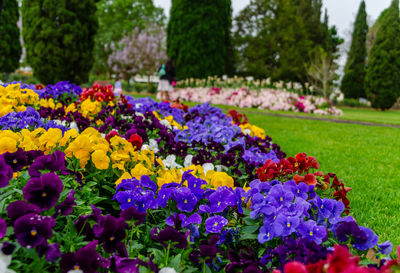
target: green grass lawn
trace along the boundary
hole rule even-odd
[[[320,169],[325,172],[335,172],[339,178],[344,180],[345,185],[354,188],[349,194],[350,203],[352,214],[357,220],[359,224],[372,228],[380,237],[380,242],[390,239],[396,246],[400,244],[399,230],[400,222],[400,129],[347,124],[342,124],[319,121],[274,117],[264,115],[248,114],[250,123],[264,128],[273,141],[281,146],[282,150],[290,156],[303,152],[315,157],[320,163]]]

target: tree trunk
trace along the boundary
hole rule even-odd
[[[3,4],[4,0],[0,0],[0,26],[1,24],[1,19],[3,7]],[[1,38],[1,34],[0,32],[0,36]]]

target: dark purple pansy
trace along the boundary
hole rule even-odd
[[[101,210],[93,205],[94,204],[91,204],[92,212],[93,210],[92,214],[88,215],[83,215],[79,216],[78,220],[76,220],[74,224],[77,231],[79,235],[85,235],[87,241],[91,241],[94,237],[93,229],[91,227],[89,220],[93,220],[93,221],[97,222],[101,216]]]
[[[44,170],[47,169],[53,172],[58,171],[65,171],[65,155],[63,152],[59,151],[55,151],[53,154],[49,155],[38,156],[30,167],[28,171],[30,176],[33,177],[39,177],[42,175],[41,174],[40,170]]]
[[[13,169],[8,165],[4,159],[4,155],[0,156],[0,188],[5,187],[6,187],[13,176]]]
[[[30,213],[40,214],[40,209],[39,207],[35,205],[29,204],[23,201],[16,201],[14,202],[9,204],[7,208],[8,216],[10,219],[12,224],[20,217]]]
[[[20,171],[24,167],[28,165],[28,160],[25,152],[20,148],[18,148],[17,152],[11,153],[8,152],[4,154],[4,158],[7,164],[12,167],[13,171],[16,172]]]
[[[52,244],[48,244],[46,241],[45,243],[37,247],[36,250],[39,256],[40,257],[45,256],[46,260],[53,263],[56,262],[59,257],[61,257],[62,253],[61,252],[58,244],[56,243]]]
[[[104,258],[96,252],[97,241],[92,241],[84,247],[80,249],[73,253],[70,252],[62,254],[60,265],[62,273],[66,273],[71,270],[80,270],[86,273],[92,273],[97,272],[97,268],[109,268],[110,264],[109,260]]]
[[[75,191],[73,190],[71,190],[68,194],[66,199],[58,205],[55,208],[55,215],[52,217],[56,217],[60,214],[64,216],[66,216],[70,214],[72,212],[73,208],[76,204],[74,195]]]
[[[144,212],[140,212],[135,208],[137,207],[131,207],[127,209],[122,211],[121,210],[120,217],[121,218],[127,221],[129,221],[134,220],[136,226],[141,224],[145,221],[146,213]]]
[[[45,243],[47,239],[51,238],[52,234],[52,229],[55,225],[55,221],[54,218],[45,216],[38,215],[38,214],[31,213],[18,218],[14,224],[14,232],[20,245],[26,247],[35,247]]]
[[[157,228],[151,230],[151,238],[166,246],[168,245],[168,242],[172,242],[176,248],[184,249],[186,248],[188,244],[187,237],[186,233],[182,232],[178,232],[177,230],[172,227],[169,226],[165,228],[165,229],[161,231]]]
[[[199,259],[202,258],[206,258],[206,263],[211,263],[216,256],[218,250],[216,245],[220,238],[217,234],[213,234],[208,241],[204,240],[200,242],[199,250],[195,250],[190,253],[189,259],[194,263],[199,263]]]
[[[15,245],[9,242],[6,241],[1,244],[0,245],[0,251],[5,255],[11,255],[14,251],[16,247]]]
[[[96,238],[101,242],[103,247],[105,251],[110,253],[115,252],[118,243],[124,239],[126,235],[126,231],[125,230],[128,226],[123,219],[116,218],[110,215],[106,215],[108,216],[103,216],[99,218],[98,224],[93,227],[93,231]]]
[[[7,225],[5,220],[1,218],[0,219],[0,239],[4,237],[6,233],[7,229]]]
[[[56,204],[63,189],[63,184],[60,178],[54,173],[48,173],[38,178],[33,178],[24,186],[23,191],[23,195],[24,199],[35,205],[39,206],[42,210],[46,210],[52,208]]]

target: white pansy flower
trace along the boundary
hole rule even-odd
[[[177,273],[175,269],[174,268],[166,267],[164,268],[163,268],[158,272],[161,273]]]
[[[76,129],[79,133],[79,129],[76,122],[74,121],[70,123],[70,128],[72,129]]]
[[[192,163],[193,155],[190,155],[190,154],[186,156],[184,160],[184,167],[186,167],[186,168],[192,165]]]
[[[214,165],[211,163],[205,163],[202,165],[204,172],[205,176],[206,175],[208,171],[213,170],[214,170]]]
[[[172,128],[168,121],[164,119],[162,120],[160,120],[160,124],[161,124],[166,127],[170,129],[172,129]]]
[[[251,130],[249,129],[244,129],[243,132],[243,134],[247,135],[251,135]]]
[[[228,171],[228,167],[221,165],[215,165],[215,169],[217,172]]]
[[[176,163],[176,156],[174,155],[168,155],[166,159],[163,160],[163,163],[166,168],[182,168],[182,166],[180,166],[180,165]]]
[[[10,255],[6,255],[0,250],[0,272],[3,273],[14,273],[16,272],[8,268],[8,267],[11,263],[12,256]],[[0,245],[0,249],[1,249],[2,245],[1,243]]]
[[[74,270],[70,270],[66,273],[84,273],[82,270],[78,269],[76,270],[75,268]]]

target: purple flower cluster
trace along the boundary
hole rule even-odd
[[[36,88],[34,84],[27,84],[17,81],[12,81],[12,82],[1,84],[0,85],[4,87],[5,87],[9,86],[7,85],[20,84],[20,88],[23,89],[29,89],[34,91],[36,92],[41,90],[36,90]]]
[[[178,229],[187,227],[193,229],[193,234],[199,233],[197,225],[202,224],[202,219],[198,213],[192,213],[195,211],[208,216],[205,222],[206,233],[220,233],[229,221],[223,216],[227,211],[236,209],[239,213],[243,213],[242,204],[242,198],[246,192],[241,188],[234,189],[226,187],[220,187],[216,190],[206,190],[202,189],[202,185],[208,184],[204,180],[194,177],[189,171],[184,173],[181,183],[174,183],[164,184],[156,195],[157,185],[147,176],[142,176],[140,181],[135,178],[124,180],[117,186],[117,192],[114,197],[120,204],[122,211],[131,207],[135,208],[140,212],[144,212],[150,209],[154,210],[162,207],[166,207],[169,201],[172,199],[179,212],[169,216],[166,220],[167,225],[174,226]],[[187,187],[182,185],[187,180]],[[187,213],[191,215],[188,218],[184,213]]]
[[[69,81],[62,81],[64,82],[59,82],[54,85],[49,85],[47,86],[43,89],[38,92],[40,100],[41,99],[46,99],[50,98],[57,99],[65,98],[65,99],[69,98],[69,102],[73,100],[73,99],[77,99],[82,92],[82,88],[78,85],[69,83]]]
[[[31,107],[27,107],[26,111],[20,112],[12,112],[0,118],[0,129],[5,130],[14,130],[30,129],[43,128],[47,130],[51,128],[57,128],[65,132],[70,129],[58,124],[54,121],[45,120],[41,118],[40,114],[35,109]]]
[[[357,225],[352,217],[341,217],[345,207],[342,202],[326,198],[322,199],[315,194],[314,186],[308,186],[302,182],[297,185],[294,181],[288,181],[282,185],[279,181],[272,181],[272,183],[265,183],[255,180],[250,183],[251,189],[247,192],[247,196],[245,202],[251,197],[251,211],[250,216],[255,219],[262,219],[263,224],[259,231],[258,237],[258,241],[262,244],[276,238],[280,238],[284,239],[293,234],[301,238],[320,244],[328,238],[328,230],[335,232],[337,239],[346,243],[350,237],[355,239],[353,246],[361,251],[376,246],[379,238],[368,228],[362,227]]]
[[[271,266],[272,266],[282,270],[285,263],[292,261],[296,261],[305,264],[315,263],[322,259],[326,259],[327,255],[330,251],[325,247],[321,245],[317,244],[313,241],[301,238],[295,239],[291,237],[287,237],[282,244],[277,247],[273,249],[267,247],[267,253],[262,257],[261,262],[266,266],[269,262]]]

